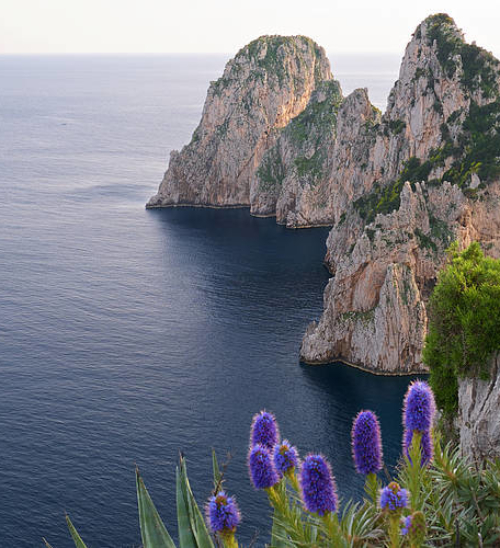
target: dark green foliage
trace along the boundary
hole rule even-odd
[[[464,135],[462,139],[465,152],[464,156],[455,160],[450,169],[443,175],[442,179],[449,181],[463,188],[468,185],[472,173],[477,173],[482,182],[487,183],[499,177],[500,170],[500,99],[480,107],[472,101],[469,113],[463,124]]]
[[[429,329],[423,352],[423,360],[429,367],[431,372],[430,379],[438,405],[448,417],[456,412],[458,395],[457,380],[458,376],[476,376],[487,377],[489,360],[494,352],[500,349],[500,261],[485,256],[476,241],[460,254],[455,245],[449,250],[450,260],[448,266],[441,272],[429,303]]]
[[[406,127],[406,123],[402,120],[390,120],[388,124],[388,127],[391,132],[396,135],[400,134],[405,128]]]
[[[282,184],[289,169],[294,166],[298,176],[311,185],[316,184],[324,174],[324,165],[327,158],[327,148],[330,141],[334,139],[338,109],[342,99],[342,94],[338,81],[330,80],[319,84],[306,108],[286,126],[280,138],[285,141],[290,140],[296,155],[292,166],[284,163],[280,155],[280,141],[265,155],[258,170],[258,176],[260,180],[260,188],[265,191],[276,189]],[[314,153],[310,155],[312,149]]]
[[[417,237],[421,248],[428,249],[434,252],[437,252],[437,247],[435,243],[430,236],[425,234],[418,228],[414,230]]]
[[[378,213],[385,214],[398,209],[400,205],[400,194],[406,181],[413,183],[426,180],[433,166],[430,161],[423,162],[419,159],[415,157],[411,157],[405,164],[397,180],[384,186],[375,183],[371,193],[360,198],[354,202],[354,206],[358,211],[367,224],[373,221]]]
[[[496,69],[498,69],[499,61],[490,53],[474,44],[466,44],[458,34],[453,20],[447,14],[438,14],[427,18],[429,41],[431,45],[435,41],[437,45],[437,57],[447,77],[453,77],[458,67],[457,62],[457,55],[461,60],[462,71],[461,81],[465,88],[471,93],[480,89],[486,98],[498,93],[498,89]]]
[[[343,98],[339,83],[334,80],[322,82],[315,93],[326,93],[326,98],[322,101],[318,101],[314,96],[305,109],[296,117],[290,122],[286,129],[287,134],[299,145],[308,139],[310,135],[320,138],[333,134],[335,128],[338,109]]]
[[[257,174],[260,182],[259,186],[262,191],[269,191],[277,187],[281,186],[285,177],[285,167],[279,153],[278,149],[274,147],[265,155],[258,169]]]

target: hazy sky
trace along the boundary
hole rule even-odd
[[[500,57],[500,0],[254,0],[55,0],[0,0],[0,53],[167,52],[214,52],[233,53],[251,40],[263,34],[304,34],[313,38],[329,52],[392,52],[400,54],[417,24],[429,14],[443,11],[449,13],[466,33],[467,40],[474,40]]]

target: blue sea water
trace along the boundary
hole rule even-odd
[[[376,377],[341,365],[310,367],[299,365],[298,346],[308,322],[319,317],[328,274],[322,265],[327,229],[288,231],[269,219],[254,219],[244,210],[173,209],[145,211],[144,204],[156,190],[166,165],[169,151],[187,142],[199,119],[208,82],[219,75],[226,60],[223,56],[114,56],[36,57],[2,56],[0,66],[0,547],[42,547],[42,535],[56,548],[72,547],[63,518],[67,511],[90,547],[119,548],[140,546],[133,469],[137,463],[165,522],[176,532],[174,477],[179,450],[185,453],[195,495],[201,503],[211,490],[211,446],[223,460],[228,451],[232,456],[227,472],[227,490],[237,495],[244,518],[240,537],[246,544],[259,529],[258,546],[265,543],[269,520],[265,496],[251,489],[245,464],[251,415],[263,408],[276,412],[283,432],[302,452],[321,450],[331,461],[342,497],[359,496],[362,482],[351,466],[349,439],[352,418],[362,407],[376,410],[381,418],[386,460],[391,467],[396,462],[401,436],[400,407],[408,379]],[[338,70],[333,69],[346,91],[361,85],[371,88],[374,102],[380,106],[397,74],[397,57],[376,68],[370,58],[338,58]]]

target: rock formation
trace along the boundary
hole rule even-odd
[[[328,238],[326,262],[333,275],[325,291],[323,317],[309,326],[302,342],[301,358],[308,363],[324,363],[339,359],[379,373],[396,374],[425,371],[420,357],[426,329],[426,302],[446,257],[445,250],[454,239],[465,245],[478,239],[490,256],[500,256],[500,160],[500,121],[499,62],[489,53],[465,42],[461,33],[448,16],[440,14],[426,19],[416,30],[406,50],[399,77],[389,97],[387,110],[381,120],[361,126],[346,139],[338,121],[336,138],[340,155],[350,154],[350,160],[343,163],[337,158],[330,174],[330,188],[338,188],[337,195],[350,193],[354,201],[342,203],[334,216],[336,222]]]
[[[500,355],[496,355],[492,360],[489,380],[484,380],[477,378],[471,378],[459,379],[459,412],[456,423],[460,438],[460,445],[463,453],[470,456],[476,460],[500,458],[500,422],[498,418],[500,407]]]
[[[332,79],[329,63],[324,51],[310,39],[302,36],[289,37],[273,36],[264,36],[252,42],[241,50],[226,66],[223,76],[210,85],[204,107],[201,121],[194,133],[191,142],[179,152],[172,152],[169,166],[157,194],[150,199],[146,207],[162,207],[172,205],[196,205],[221,207],[250,206],[251,184],[255,179],[262,157],[276,142],[283,128],[305,109],[313,92],[319,84]]]
[[[276,216],[278,222],[292,228],[331,224],[325,262],[332,274],[324,295],[324,312],[319,322],[309,325],[301,346],[301,358],[308,363],[326,363],[339,359],[384,375],[426,371],[420,358],[427,325],[426,303],[446,257],[445,250],[454,239],[464,246],[477,239],[489,255],[500,257],[500,64],[492,55],[474,44],[468,44],[450,17],[440,14],[428,17],[417,28],[408,45],[384,116],[370,103],[366,89],[358,89],[344,99],[339,85],[333,78],[324,51],[309,38],[269,36],[259,38],[242,49],[227,65],[222,77],[210,85],[201,121],[190,143],[179,152],[172,152],[170,164],[157,194],[149,201],[148,207],[187,205],[224,207],[247,206],[257,216]]]
[[[258,216],[276,215],[277,222],[291,228],[310,226],[329,225],[333,224],[332,209],[332,196],[327,175],[330,148],[335,138],[337,116],[342,97],[340,85],[334,80],[319,83],[304,111],[292,120],[282,131],[275,145],[265,154],[252,182],[250,191],[251,213]]]

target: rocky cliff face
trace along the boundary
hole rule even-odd
[[[330,174],[330,188],[335,190],[338,198],[334,215],[335,224],[328,238],[326,261],[333,275],[325,291],[323,317],[309,326],[301,345],[301,358],[308,363],[323,363],[340,359],[383,374],[403,374],[426,370],[420,358],[426,327],[426,303],[450,242],[456,239],[464,245],[476,238],[492,256],[500,256],[499,160],[500,140],[500,73],[498,61],[478,46],[466,44],[461,33],[447,15],[430,16],[416,30],[403,58],[399,78],[390,94],[386,114],[380,119],[373,117],[363,124],[352,122],[341,130],[340,113],[336,131],[336,154]],[[352,117],[360,117],[353,107]],[[347,108],[349,97],[341,107]]]
[[[314,92],[305,110],[288,124],[282,131],[275,145],[265,154],[252,182],[250,191],[251,213],[258,216],[276,216],[277,222],[291,228],[332,224],[332,195],[327,174],[331,145],[335,138],[338,111],[342,100],[340,85],[334,79],[320,83]]]
[[[489,380],[483,380],[476,378],[459,379],[459,414],[456,421],[460,439],[460,445],[463,453],[479,461],[486,458],[500,458],[500,422],[498,418],[500,407],[500,356],[496,355],[492,360]]]
[[[210,85],[200,124],[188,145],[173,154],[158,193],[147,206],[193,205],[224,207],[249,206],[253,215],[272,216],[290,228],[332,224],[325,262],[333,275],[324,293],[324,312],[319,322],[310,325],[301,345],[301,358],[307,363],[324,363],[340,359],[378,373],[397,374],[424,371],[421,354],[427,324],[426,303],[445,258],[445,250],[454,239],[464,246],[477,239],[490,255],[500,257],[500,63],[491,54],[473,44],[468,44],[451,18],[441,13],[421,22],[408,45],[384,116],[370,103],[366,90],[360,89],[343,98],[339,84],[333,79],[324,51],[307,37],[262,37],[242,49],[227,65],[223,77]]]
[[[157,194],[149,200],[147,207],[159,207],[172,205],[239,206],[250,206],[251,184],[254,180],[263,156],[276,142],[280,134],[280,130],[305,109],[313,92],[319,84],[332,79],[330,68],[324,50],[308,38],[301,36],[290,37],[266,36],[258,39],[243,48],[227,65],[221,78],[210,85],[204,107],[201,121],[194,133],[191,142],[179,152],[172,152],[169,166]]]

